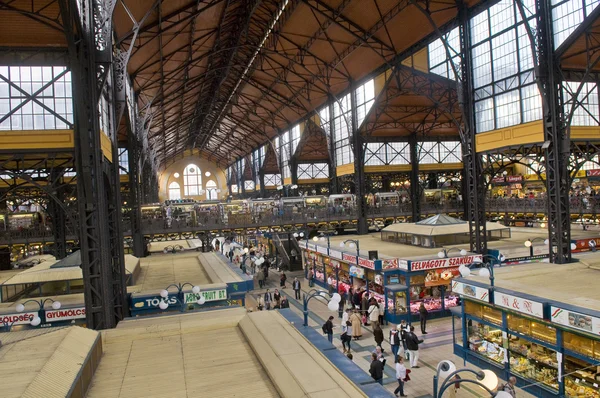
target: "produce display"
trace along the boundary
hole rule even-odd
[[[567,398],[600,398],[600,393],[597,387],[595,387],[591,384],[583,380],[579,379],[575,377],[565,377],[565,394]]]

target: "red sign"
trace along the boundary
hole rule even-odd
[[[593,170],[587,170],[587,176],[589,177],[593,177],[600,176],[600,169],[595,169]]]
[[[375,264],[373,260],[366,259],[362,258],[359,258],[358,263],[361,267],[372,269],[376,268],[375,267]]]
[[[521,176],[507,176],[506,179],[507,182],[512,183],[522,182],[523,181],[523,177]]]
[[[413,261],[410,263],[411,267],[411,271],[416,271],[423,270],[440,268],[457,267],[461,265],[465,265],[474,263],[476,258],[482,259],[482,255],[469,255],[471,256],[455,257],[440,259],[435,259],[420,261]]]
[[[81,307],[79,308],[75,308],[55,310],[50,310],[45,312],[45,317],[47,322],[53,322],[70,320],[77,319],[81,319],[85,318],[85,307]]]
[[[576,248],[571,250],[572,253],[590,251],[594,248],[599,248],[600,242],[600,238],[590,238],[588,239],[583,239],[577,240],[573,243],[576,245]]]
[[[497,184],[503,183],[505,182],[505,178],[503,177],[496,177],[492,179],[492,183]]]
[[[351,255],[344,253],[342,255],[342,260],[351,263],[356,264],[356,257],[355,255]]]
[[[24,312],[26,313],[10,314],[0,314],[0,326],[7,325],[22,325],[29,324],[33,318],[37,316],[37,312]]]

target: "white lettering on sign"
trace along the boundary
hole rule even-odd
[[[155,297],[156,298],[147,299],[145,300],[146,304],[146,306],[151,307],[158,307],[160,303],[163,299],[161,298]],[[173,296],[169,296],[168,299],[164,299],[169,305],[177,304],[178,302],[177,298]]]
[[[45,312],[45,317],[47,322],[65,321],[66,320],[81,319],[85,318],[85,307],[78,308],[74,308],[55,310],[50,310]]]
[[[487,302],[489,303],[490,300],[489,289],[479,287],[457,281],[452,281],[452,292],[469,297],[475,299]]]
[[[476,258],[482,260],[482,255],[471,255],[469,256],[453,257],[449,258],[439,259],[435,259],[420,261],[411,261],[411,270],[415,271],[431,269],[453,267],[457,267],[461,265],[465,265],[474,263]]]
[[[185,304],[197,302],[201,295],[204,297],[206,302],[212,301],[225,300],[227,299],[227,293],[226,289],[222,289],[218,290],[202,291],[198,294],[192,293],[184,293],[184,300]]]
[[[20,325],[29,324],[33,318],[37,316],[37,312],[24,312],[26,313],[10,314],[0,314],[0,326],[9,325]]]
[[[539,302],[510,295],[496,291],[494,294],[494,304],[508,309],[528,315],[543,319],[543,304]]]
[[[600,332],[600,318],[575,312],[557,307],[551,306],[551,321],[568,327],[573,328],[598,335]]]

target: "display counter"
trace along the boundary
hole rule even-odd
[[[494,370],[503,380],[515,375],[520,386],[536,397],[600,398],[600,338],[587,332],[594,331],[600,319],[589,316],[552,307],[553,311],[543,310],[544,303],[536,301],[529,297],[525,300],[511,294],[511,300],[507,302],[502,301],[509,293],[494,291],[491,302],[474,301],[471,297],[486,297],[477,286],[458,286],[457,290],[462,296],[462,317],[453,317],[453,330],[462,330],[463,344],[454,344],[454,353],[477,366]],[[542,308],[539,317],[527,316],[525,311],[535,314],[538,306]],[[575,330],[563,327],[562,323],[587,331]]]

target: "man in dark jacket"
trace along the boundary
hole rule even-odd
[[[282,296],[281,299],[280,304],[280,309],[289,308],[289,303],[288,299],[284,296]]]
[[[377,359],[377,354],[373,353],[372,356],[372,360],[369,371],[372,378],[380,384],[383,385],[383,384],[384,363]]]
[[[406,336],[406,340],[407,348],[409,355],[409,366],[412,368],[419,368],[418,364],[419,354],[419,344],[424,342],[423,340],[418,338],[414,332],[414,326],[410,326],[410,332]]]
[[[332,316],[331,315],[325,324],[325,329],[329,342],[332,343],[333,341],[333,321],[334,317]]]
[[[271,305],[273,301],[273,298],[270,292],[269,293],[269,289],[268,288],[264,294],[264,299],[265,307],[268,311],[269,310],[271,309]]]
[[[296,300],[300,300],[301,297],[300,296],[301,285],[300,281],[296,278],[294,278],[294,280],[292,284],[293,289],[295,293],[295,298]]]
[[[428,312],[423,303],[422,301],[419,308],[420,321],[420,325],[422,334],[427,334],[426,329],[426,323],[428,315]]]

